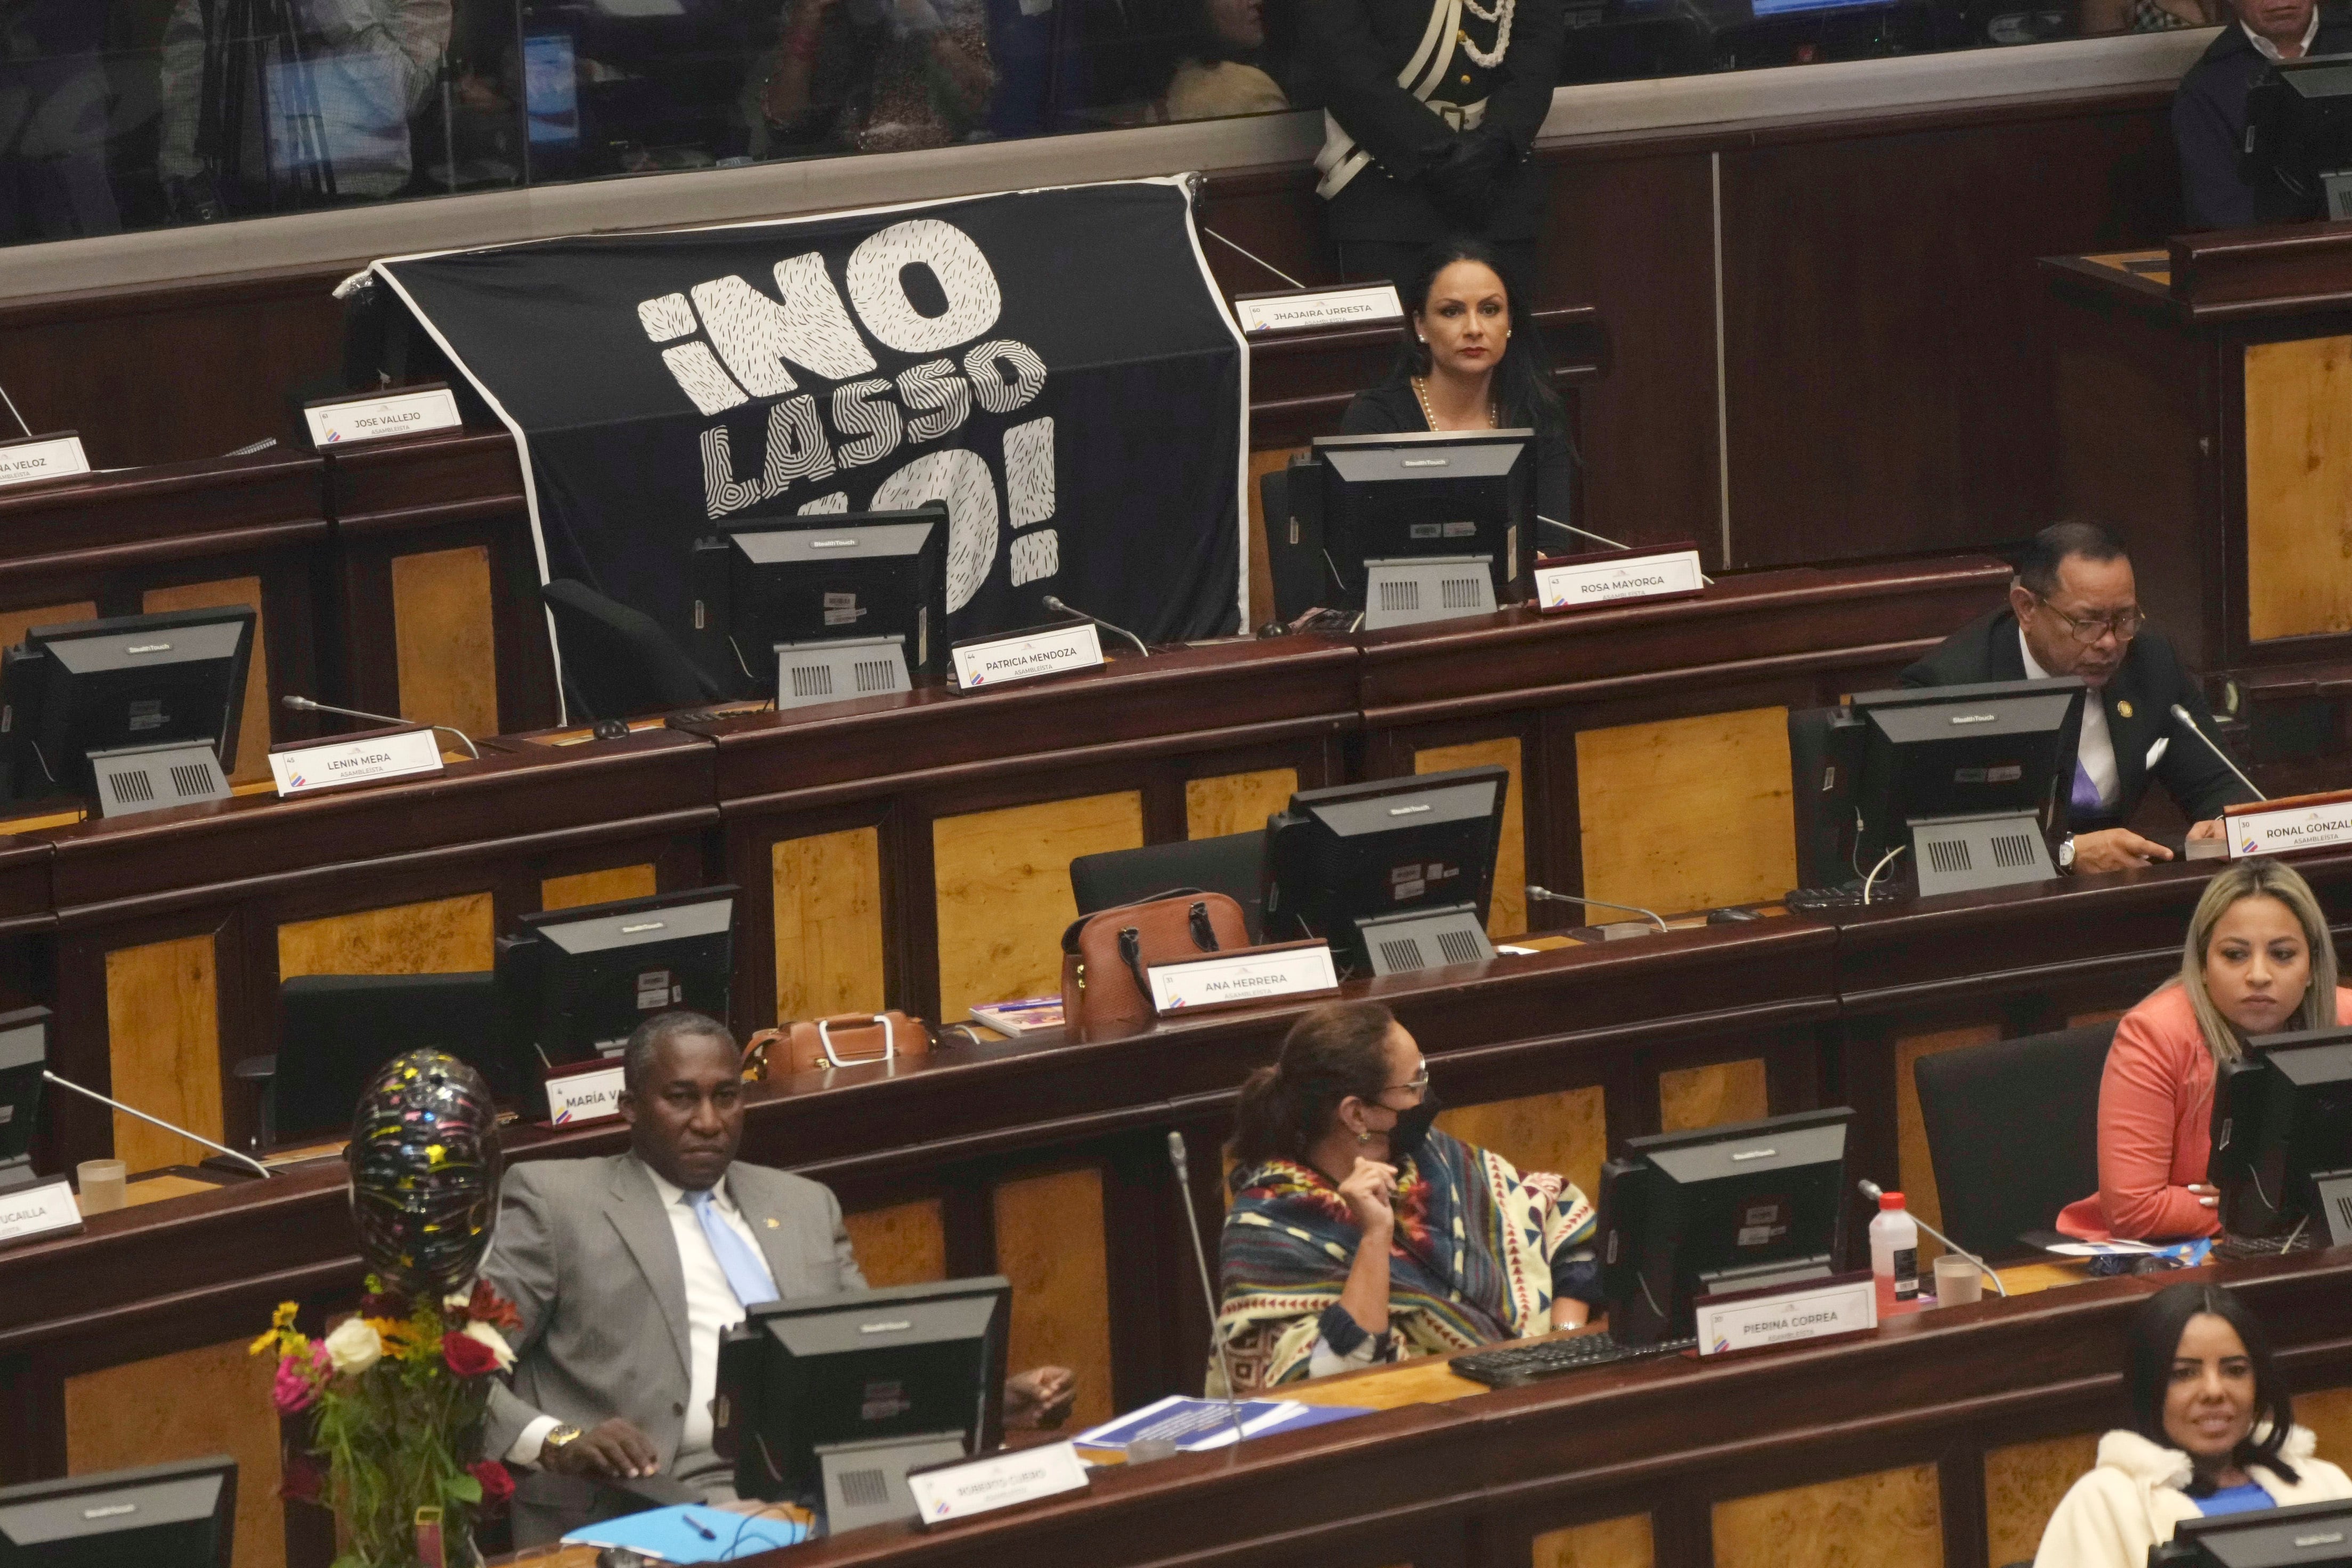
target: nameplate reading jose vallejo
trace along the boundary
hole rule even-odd
[[[304,413],[312,444],[320,449],[459,427],[463,423],[453,392],[442,387],[357,401],[328,402],[306,407]]]
[[[1337,990],[1339,985],[1329,945],[1315,944],[1265,952],[1218,956],[1152,967],[1148,972],[1155,1006],[1163,1012],[1216,1005],[1310,995]]]
[[[625,1067],[617,1064],[587,1071],[549,1077],[545,1082],[551,1125],[574,1125],[618,1115],[617,1101],[625,1086]]]
[[[2228,817],[2224,822],[2231,859],[2340,845],[2352,841],[2352,796],[2277,810],[2244,812]]]
[[[78,434],[68,434],[33,438],[0,444],[0,486],[89,474],[91,468]]]
[[[1569,610],[1644,597],[1698,592],[1704,586],[1697,550],[1686,549],[1645,556],[1629,557],[1548,567],[1538,564],[1534,574],[1538,609],[1548,612]]]
[[[1098,634],[1093,623],[1081,623],[959,646],[953,650],[953,674],[958,688],[964,691],[1101,666],[1104,663]]]
[[[1875,1281],[1866,1277],[1826,1281],[1814,1286],[1772,1294],[1744,1293],[1718,1304],[1703,1299],[1695,1305],[1699,1354],[1704,1356],[1867,1330],[1877,1326]]]
[[[1395,285],[1388,284],[1338,290],[1318,290],[1237,300],[1235,313],[1244,332],[1249,334],[1342,325],[1368,325],[1401,319],[1404,312]]]
[[[60,1180],[0,1194],[0,1247],[18,1242],[44,1234],[80,1228],[81,1218],[70,1184]]]
[[[272,752],[269,759],[278,795],[286,797],[319,789],[374,781],[391,778],[442,770],[443,761],[434,731],[418,729]]]
[[[1088,1478],[1071,1444],[1066,1442],[994,1454],[976,1460],[909,1475],[908,1484],[924,1525],[932,1525],[1087,1487]]]

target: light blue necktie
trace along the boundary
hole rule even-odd
[[[688,1203],[697,1218],[731,1290],[743,1307],[780,1299],[772,1276],[761,1254],[727,1224],[716,1206],[714,1189],[688,1192]]]

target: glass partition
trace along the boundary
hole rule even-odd
[[[1398,0],[0,0],[0,241],[16,244],[445,193],[773,160],[831,157],[1307,108],[1296,41],[1301,4],[1394,6]],[[2204,0],[1570,0],[1562,81],[1612,80],[2016,44],[2081,34],[2200,26],[2219,14]]]

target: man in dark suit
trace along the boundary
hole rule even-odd
[[[631,1129],[631,1151],[602,1159],[531,1161],[509,1167],[502,1184],[498,1228],[482,1273],[520,1312],[512,1387],[494,1386],[486,1418],[485,1453],[524,1469],[512,1506],[517,1547],[549,1542],[593,1520],[651,1506],[664,1486],[722,1500],[731,1496],[732,1468],[711,1450],[719,1337],[758,1301],[866,1289],[835,1195],[803,1176],[735,1161],[744,1118],[740,1051],[721,1023],[699,1014],[664,1013],[638,1028],[626,1045],[621,1114]],[[1016,1375],[1006,1385],[1007,1426],[1056,1425],[1075,1392],[1069,1372],[1050,1366]],[[663,1479],[635,1494],[595,1483],[641,1481]]]
[[[2007,605],[1980,617],[1901,674],[1904,687],[1927,687],[2076,675],[2091,689],[2082,727],[2071,817],[2075,831],[2060,849],[2061,869],[2107,872],[2173,858],[2170,850],[2123,826],[2135,812],[2151,778],[2159,780],[2194,823],[2189,838],[2220,838],[2222,808],[2256,799],[2205,739],[2186,730],[2169,711],[2179,703],[2210,737],[2212,717],[2196,682],[2162,633],[2144,625],[2131,563],[2119,538],[2098,524],[2076,521],[2058,524],[2039,534],[2017,564]]]
[[[2274,180],[2249,181],[2242,168],[2250,89],[2258,77],[2278,60],[2352,51],[2352,24],[2338,15],[2322,12],[2312,0],[2234,0],[2235,20],[2225,26],[2179,83],[2170,115],[2183,175],[2188,221],[2192,228],[2216,229],[2297,221],[2316,217],[2317,193],[2292,192]]]

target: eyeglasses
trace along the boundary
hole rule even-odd
[[[1425,1096],[1430,1087],[1431,1078],[1428,1065],[1425,1059],[1418,1073],[1405,1082],[1385,1086],[1380,1092],[1384,1095],[1398,1091],[1411,1091],[1418,1099]]]
[[[2067,626],[2076,642],[2086,645],[2095,643],[2105,634],[2111,632],[2119,643],[2129,643],[2146,623],[2147,617],[2137,607],[2105,617],[2079,618],[2059,609],[2045,599],[2041,599],[2041,605]]]

